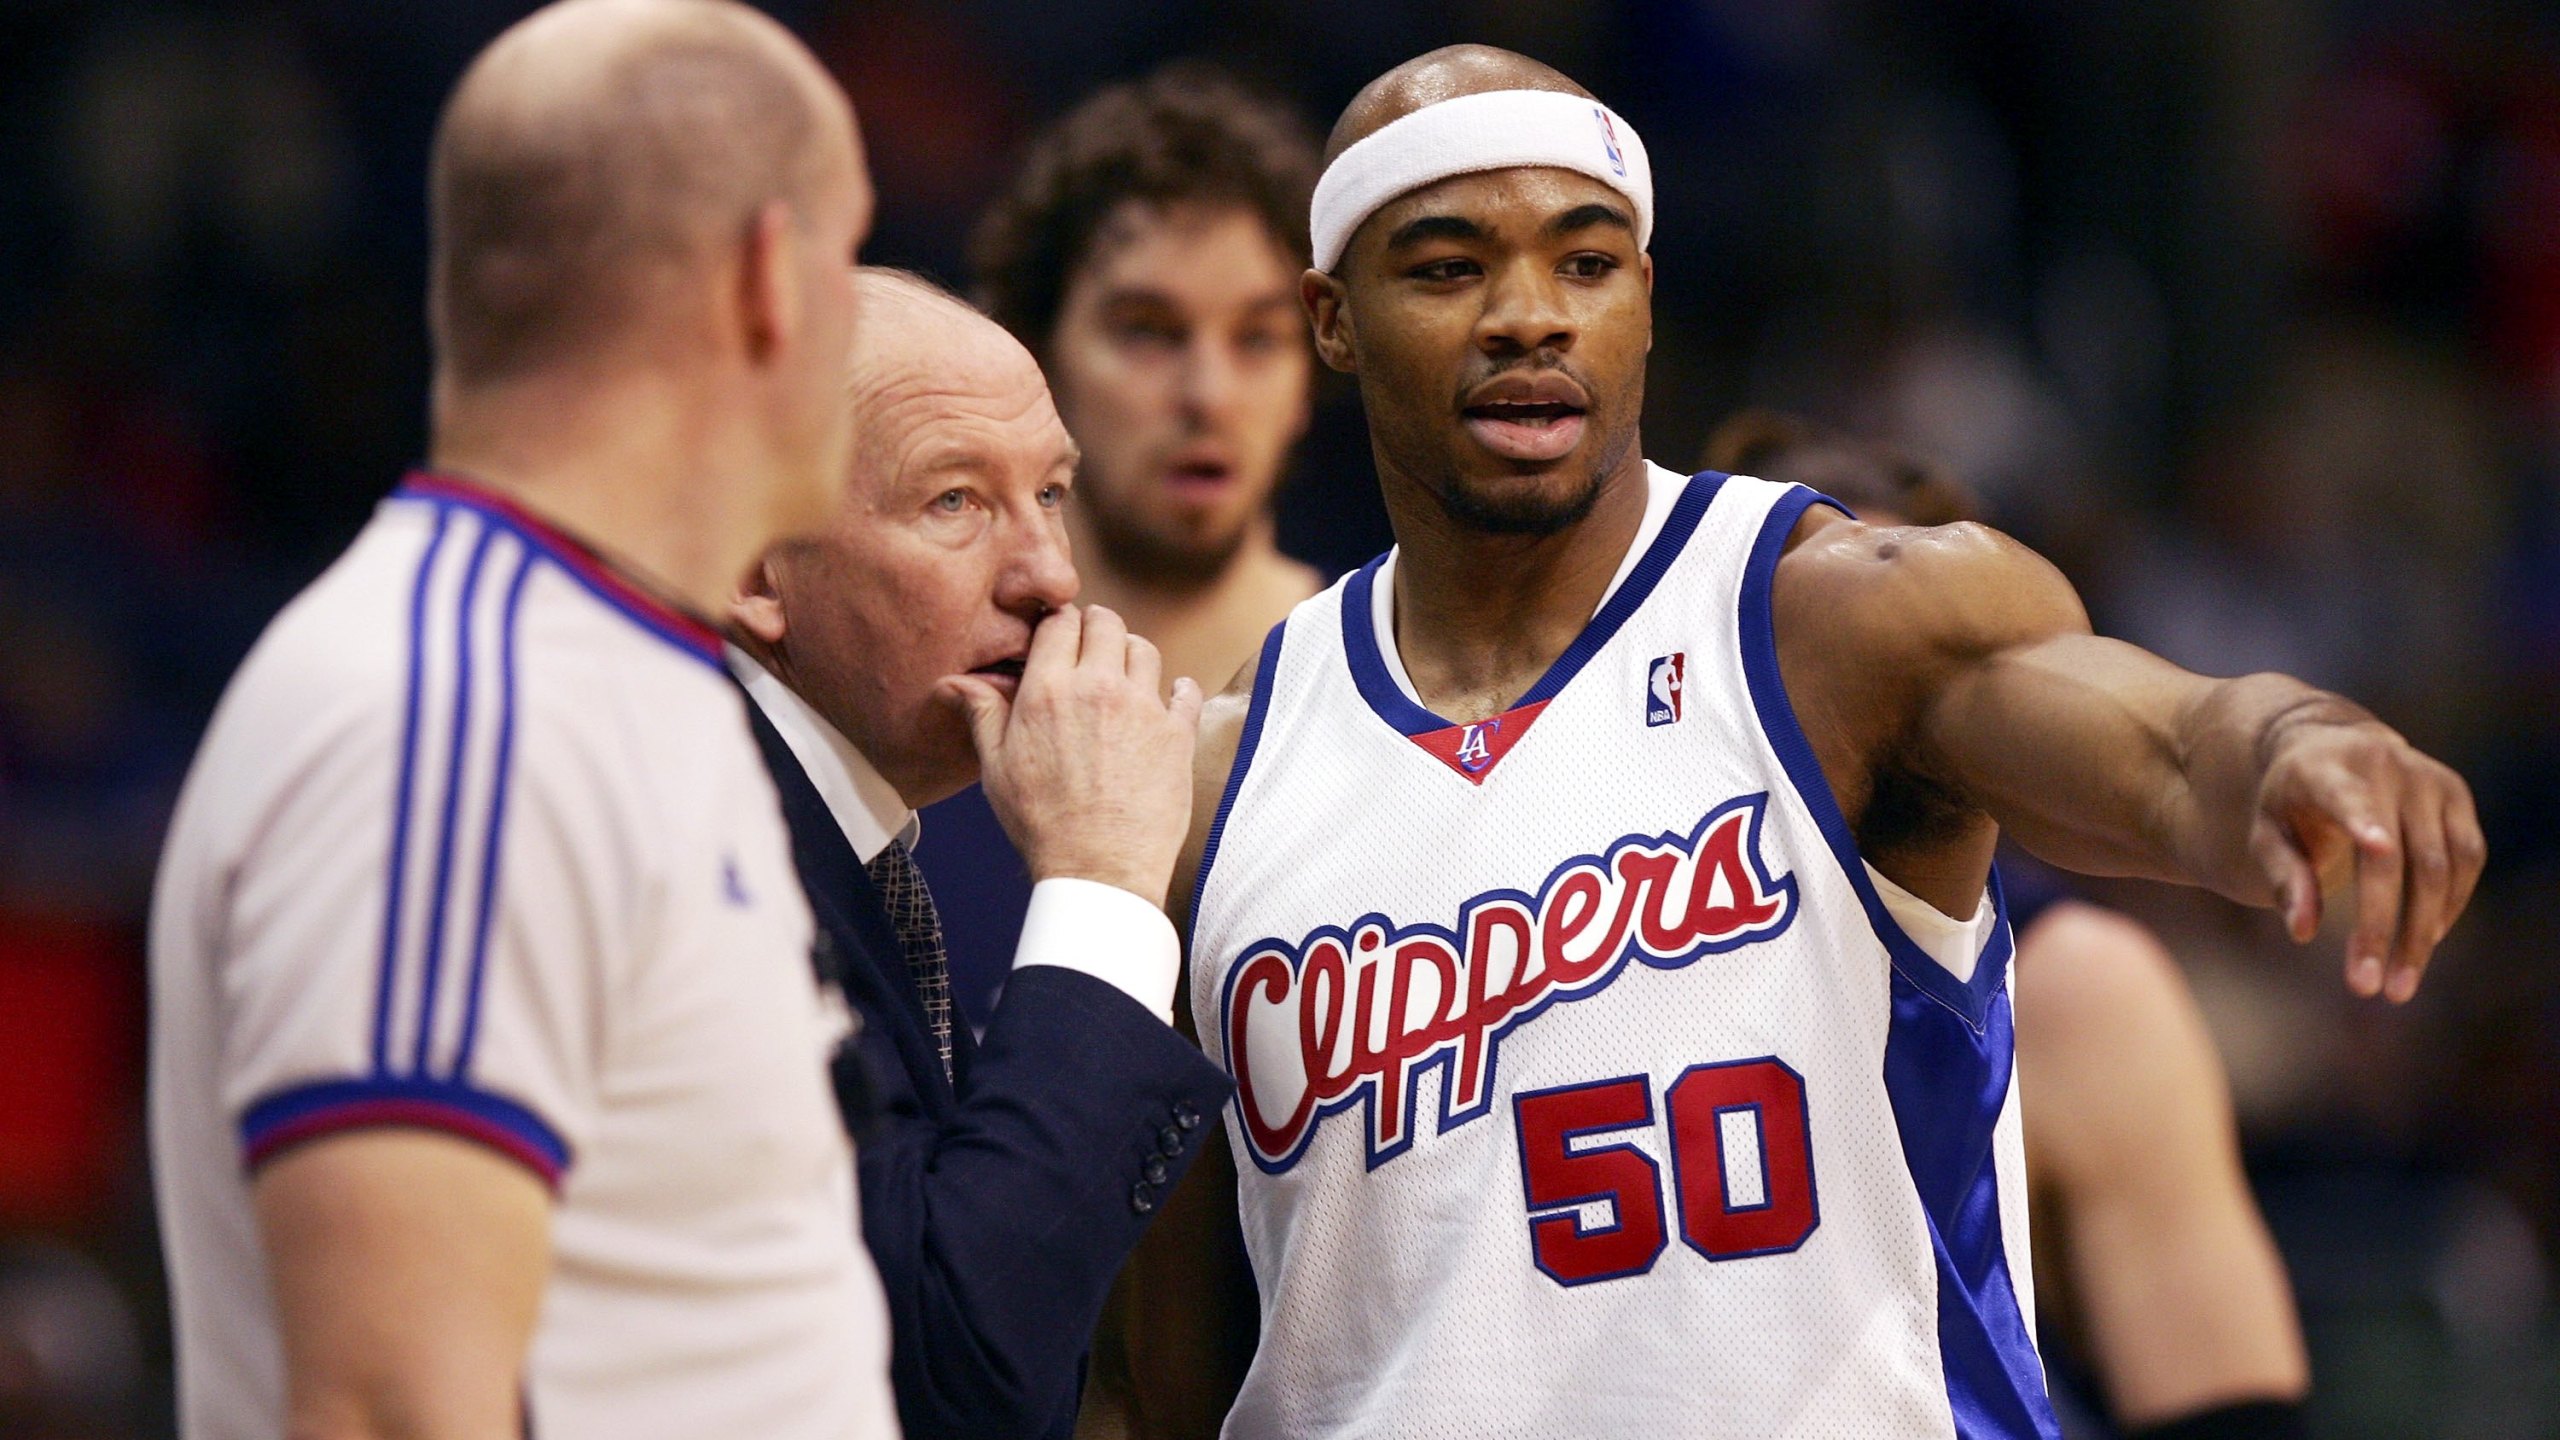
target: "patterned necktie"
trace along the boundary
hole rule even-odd
[[[946,1078],[952,1073],[952,1003],[943,928],[923,875],[904,844],[894,840],[866,866],[894,926],[919,993]]]

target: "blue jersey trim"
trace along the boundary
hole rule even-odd
[[[456,1083],[465,1080],[476,1043],[490,935],[496,908],[515,725],[517,631],[521,600],[537,556],[529,547],[523,553],[507,589],[501,617],[498,737],[493,765],[492,789],[479,887],[477,919],[472,936],[461,1031],[449,1074]]]
[[[434,1030],[456,837],[469,753],[474,647],[473,610],[488,553],[498,531],[494,524],[484,524],[470,555],[456,607],[455,655],[456,665],[452,723],[423,953],[418,1021],[411,1065],[412,1073],[426,1074]]]
[[[1618,589],[1535,685],[1508,708],[1552,700],[1637,612],[1689,541],[1728,476],[1721,472],[1703,471],[1691,477],[1667,515],[1663,527]]]
[[[386,882],[384,918],[371,1045],[372,1070],[378,1075],[388,1072],[388,1032],[401,929],[407,848],[423,684],[425,604],[434,566],[447,532],[450,510],[438,508],[433,532],[418,565],[411,596],[408,658],[401,757],[396,778]]]
[[[245,1166],[253,1169],[292,1145],[353,1129],[410,1126],[439,1130],[484,1144],[529,1167],[554,1188],[571,1163],[571,1152],[556,1130],[537,1113],[512,1099],[484,1090],[426,1077],[380,1077],[335,1079],[296,1085],[252,1103],[239,1120]]]
[[[1345,656],[1356,688],[1373,711],[1404,736],[1412,737],[1447,728],[1451,723],[1412,700],[1394,680],[1385,663],[1377,638],[1374,614],[1374,584],[1387,556],[1383,552],[1354,573],[1346,583],[1341,612]]]
[[[2014,1067],[2014,1043],[2004,982],[2013,946],[1997,870],[1988,881],[1995,922],[1969,982],[1959,981],[1911,940],[1885,908],[1784,688],[1777,659],[1772,596],[1775,568],[1804,510],[1829,498],[1799,487],[1776,501],[1757,536],[1739,597],[1740,649],[1759,724],[1800,799],[1818,825],[1890,958],[1891,1010],[1883,1073],[1905,1158],[1929,1223],[1937,1271],[1940,1350],[1959,1440],[2059,1439],[2060,1435],[2006,1261],[1992,1139]]]
[[[1576,637],[1532,686],[1503,710],[1508,711],[1554,699],[1641,606],[1689,540],[1727,476],[1721,472],[1703,471],[1691,477],[1666,517],[1664,525],[1624,581]],[[1416,703],[1395,681],[1382,656],[1374,616],[1374,583],[1386,557],[1382,554],[1354,573],[1346,585],[1341,618],[1346,659],[1357,690],[1376,714],[1408,738],[1452,728],[1457,724]]]
[[[1202,900],[1225,829],[1257,749],[1265,723],[1288,622],[1284,619],[1269,630],[1258,660],[1252,695],[1238,748],[1205,841],[1193,888],[1187,930],[1196,934]],[[1189,948],[1190,934],[1185,935],[1185,950]]]
[[[1969,981],[1960,981],[1912,941],[1892,917],[1868,875],[1853,834],[1840,809],[1785,690],[1777,658],[1772,597],[1775,570],[1787,540],[1804,511],[1816,503],[1837,505],[1826,497],[1800,486],[1775,502],[1755,542],[1739,595],[1739,638],[1744,671],[1760,726],[1800,799],[1826,839],[1898,973],[1978,1030],[1983,1026],[1992,999],[2005,984],[2009,947],[2006,922],[1997,923]],[[1996,872],[1990,884],[1995,906],[2000,903]]]
[[[1982,1026],[1968,1025],[1896,971],[1891,980],[1891,1011],[1883,1073],[1906,1163],[1929,1224],[1937,1282],[1939,1348],[1949,1402],[1959,1440],[2062,1440],[2037,1351],[2027,1331],[2005,1250],[1994,1136],[2014,1069],[2014,1042],[2008,994],[1995,993]]]

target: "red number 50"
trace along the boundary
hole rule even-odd
[[[1790,1252],[1809,1238],[1818,1221],[1803,1078],[1772,1057],[1692,1066],[1673,1081],[1664,1094],[1680,1233],[1684,1242],[1713,1261]],[[1578,1138],[1654,1125],[1650,1079],[1637,1075],[1525,1093],[1514,1098],[1535,1263],[1558,1284],[1570,1286],[1646,1273],[1667,1245],[1657,1161],[1628,1142],[1574,1148]],[[1605,1199],[1615,1215],[1611,1225],[1585,1227],[1576,1207]]]

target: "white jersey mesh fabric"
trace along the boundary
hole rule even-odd
[[[1262,1343],[1226,1430],[1233,1437],[1886,1437],[2054,1435],[2023,1311],[2027,1257],[2001,922],[1965,982],[1926,958],[1883,910],[1778,685],[1766,596],[1781,543],[1814,495],[1757,480],[1653,471],[1655,485],[1682,487],[1661,532],[1556,669],[1495,722],[1448,726],[1395,687],[1371,610],[1375,565],[1303,604],[1271,641],[1195,903],[1192,998],[1203,1045],[1240,1080],[1226,1123],[1239,1160],[1241,1220],[1261,1291]]]

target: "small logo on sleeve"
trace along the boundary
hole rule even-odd
[[[1683,692],[1685,680],[1685,652],[1677,652],[1671,655],[1654,659],[1649,666],[1646,723],[1650,728],[1677,723],[1683,716]]]
[[[741,871],[734,855],[724,853],[721,866],[721,890],[723,900],[732,907],[747,908],[752,907],[753,900],[745,885]]]

